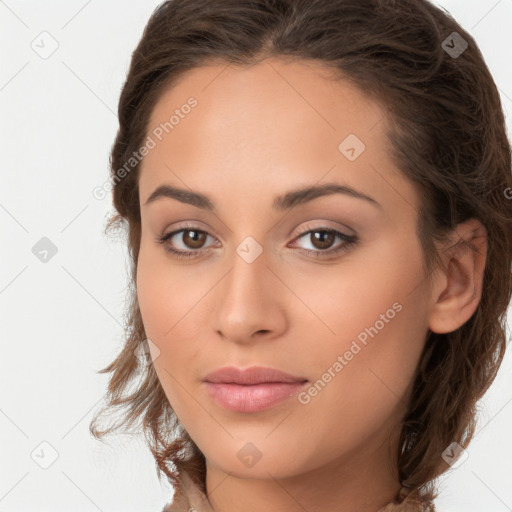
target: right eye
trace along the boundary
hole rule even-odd
[[[203,230],[198,229],[194,227],[187,227],[182,229],[173,231],[169,233],[157,237],[157,242],[163,245],[165,250],[170,253],[179,258],[188,258],[197,256],[206,250],[203,247],[208,237],[213,238],[213,237]]]

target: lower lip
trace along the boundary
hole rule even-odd
[[[209,394],[214,400],[225,408],[229,410],[240,412],[256,412],[265,410],[289,398],[294,395],[308,383],[306,382],[280,383],[266,383],[251,385],[247,385],[205,382]]]

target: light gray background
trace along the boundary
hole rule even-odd
[[[101,201],[94,198],[91,190],[108,180],[108,155],[117,130],[117,101],[133,50],[157,1],[83,0],[45,1],[0,1],[0,109],[1,170],[0,207],[1,244],[0,259],[0,512],[39,511],[158,511],[172,496],[170,485],[158,483],[152,457],[141,440],[117,437],[104,445],[90,438],[87,426],[105,391],[108,377],[94,373],[112,360],[122,344],[122,324],[128,265],[126,249],[102,236],[105,220],[111,212],[110,195]],[[509,352],[497,378],[481,405],[479,432],[471,445],[467,461],[442,479],[438,509],[448,512],[503,512],[512,510],[512,357]],[[500,88],[510,133],[512,105],[512,71],[509,54],[512,47],[512,0],[445,0],[440,3],[475,37]],[[31,251],[42,237],[49,237],[59,252],[44,264]],[[46,30],[58,44],[56,52],[45,60],[30,47],[45,37],[45,49],[51,48],[50,36],[38,36]],[[47,470],[38,465],[51,462],[52,449],[40,442],[48,442],[59,456]]]

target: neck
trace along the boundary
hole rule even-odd
[[[389,443],[389,434],[366,444],[364,448],[358,447],[357,453],[345,455],[307,473],[291,474],[281,478],[274,478],[269,471],[267,479],[252,479],[248,477],[237,477],[232,473],[228,473],[206,461],[206,487],[208,499],[215,512],[237,512],[241,510],[248,512],[258,512],[262,510],[269,512],[295,512],[300,509],[310,512],[325,512],[325,510],[336,510],[342,512],[374,512],[393,501],[401,487],[396,473],[389,461],[394,458],[397,436],[393,434],[394,442]]]

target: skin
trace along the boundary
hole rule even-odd
[[[478,245],[478,250],[443,250],[444,267],[435,272],[430,286],[423,271],[421,246],[416,231],[419,194],[388,156],[385,110],[346,80],[332,80],[327,70],[315,62],[269,59],[243,70],[218,63],[188,71],[177,84],[162,95],[152,112],[148,133],[194,96],[199,104],[153,148],[141,163],[139,189],[142,229],[137,278],[138,299],[147,336],[152,342],[155,369],[172,408],[207,459],[207,495],[214,511],[317,511],[372,512],[392,501],[400,487],[394,463],[399,427],[428,330],[450,332],[471,318],[480,298],[485,255],[485,229],[475,220],[459,226],[451,240],[464,239]],[[202,379],[210,372],[224,366],[270,366],[316,382],[350,346],[360,333],[374,324],[397,302],[402,308],[306,405],[292,397],[264,411],[249,414],[225,410],[208,396]],[[328,182],[349,186],[373,198],[379,205],[345,194],[324,195],[285,212],[273,209],[273,198],[294,189]],[[145,204],[152,192],[162,183],[206,194],[215,206],[213,213],[168,197]],[[204,250],[190,259],[176,259],[155,238],[183,227],[183,222],[210,235],[199,241],[180,233],[166,243],[184,251]],[[323,246],[311,235],[329,227],[358,237],[358,242],[337,254],[322,259],[306,252],[340,248],[345,242],[336,236]],[[337,147],[350,134],[355,134],[367,147],[356,160],[350,162]],[[235,251],[248,235],[256,239],[263,252],[250,264]],[[236,455],[249,441],[261,452],[261,459],[249,468]]]

